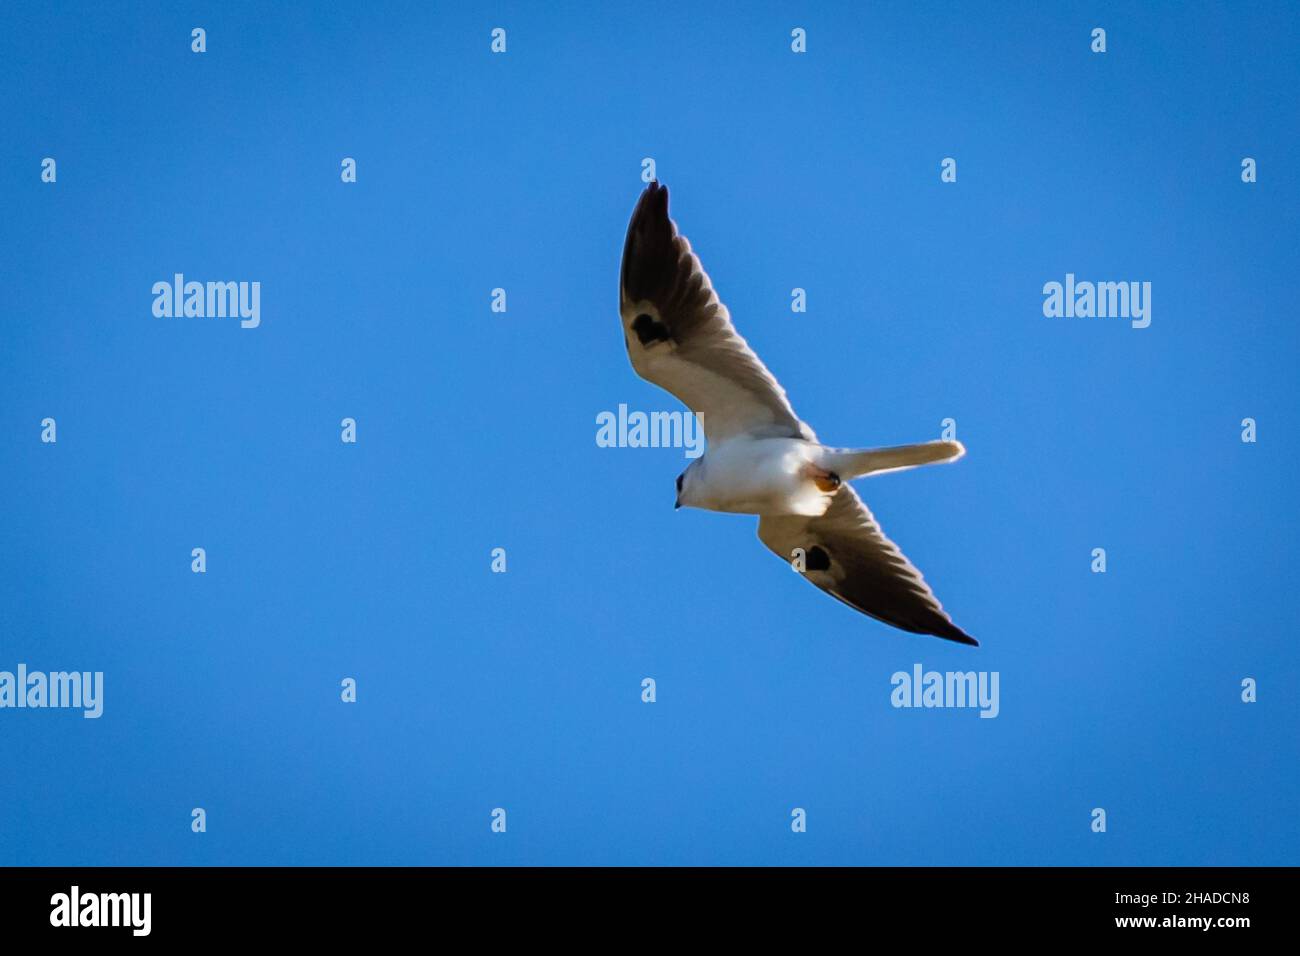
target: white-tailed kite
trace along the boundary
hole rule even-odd
[[[701,416],[708,449],[677,478],[677,506],[759,515],[758,536],[765,546],[803,572],[813,584],[857,610],[903,630],[975,645],[976,641],[953,623],[916,569],[878,527],[872,515],[847,481],[861,476],[951,460],[965,454],[960,442],[940,441],[878,449],[839,449],[820,445],[811,429],[796,416],[781,386],[736,331],[700,263],[668,215],[668,190],[653,181],[640,197],[630,221],[622,263],[620,307],[627,349],[634,369],[643,378],[670,392]]]

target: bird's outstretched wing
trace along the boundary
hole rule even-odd
[[[907,631],[937,636],[973,646],[979,643],[953,623],[916,568],[883,533],[854,490],[846,483],[837,491],[826,513],[821,517],[783,516],[762,516],[758,528],[759,538],[768,548],[789,563],[796,548],[803,549],[804,575],[810,582],[856,610]]]
[[[702,417],[706,437],[712,444],[741,433],[761,437],[791,437],[815,440],[812,430],[797,418],[783,389],[739,334],[686,239],[678,233],[668,214],[668,190],[654,181],[640,196],[629,225],[622,262],[620,308],[627,348],[634,369],[643,378],[667,390]]]

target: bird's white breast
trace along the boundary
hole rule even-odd
[[[705,509],[735,513],[821,515],[829,505],[830,498],[819,491],[807,476],[806,467],[816,453],[818,446],[800,439],[782,438],[755,439],[741,436],[710,447],[700,461],[699,487],[694,490],[690,504]]]

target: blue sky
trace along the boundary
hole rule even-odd
[[[0,344],[0,669],[104,671],[104,713],[0,709],[0,864],[1293,864],[1299,862],[1295,458],[1297,415],[1295,295],[1298,16],[1284,5],[1078,4],[559,5],[168,5],[5,4],[0,31],[0,181],[6,313]],[[956,465],[866,479],[858,490],[980,649],[895,632],[821,595],[760,546],[752,518],[672,509],[682,450],[596,447],[597,413],[680,407],[630,370],[617,317],[617,267],[645,156],[672,191],[672,211],[746,336],[823,439],[847,446],[927,441],[952,417],[969,455]],[[1000,673],[1000,715],[890,707],[890,675],[914,666]],[[180,272],[193,279],[260,281],[262,323],[152,316],[151,284]],[[1065,277],[1152,282],[1152,323],[1043,317],[1041,288]],[[507,548],[508,573],[490,573],[492,548]],[[358,421],[358,443],[340,442],[341,418]],[[208,572],[191,574],[191,548],[206,548]],[[942,158],[958,160],[958,182],[940,183]],[[341,158],[357,159],[358,182],[340,182]],[[807,289],[808,312],[790,312],[791,288]],[[1258,160],[1258,183],[1241,182],[1242,157]],[[359,682],[355,705],[338,699],[343,677]],[[508,832],[490,832],[492,808],[507,808]],[[807,29],[808,53],[790,52],[793,27]],[[1258,680],[1258,703],[1240,701],[1242,678]],[[507,53],[488,51],[495,26],[507,29]],[[1095,26],[1108,30],[1105,55],[1088,49]],[[193,807],[208,811],[207,833],[190,832]],[[57,419],[57,444],[39,440],[44,417]],[[207,29],[207,53],[190,52],[194,26]],[[1107,549],[1107,573],[1089,571],[1093,548]],[[1107,809],[1107,833],[1090,831],[1092,808]],[[1258,442],[1240,441],[1242,418],[1258,421]],[[507,289],[508,312],[490,312],[494,287]],[[807,833],[790,831],[793,807],[807,810]],[[45,156],[57,159],[57,182],[40,182]],[[657,680],[657,702],[640,702],[645,676]]]

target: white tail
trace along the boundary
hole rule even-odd
[[[952,461],[964,455],[966,449],[957,441],[933,441],[924,443],[873,449],[843,449],[823,448],[819,465],[846,480],[872,474],[900,470],[933,463]]]

